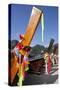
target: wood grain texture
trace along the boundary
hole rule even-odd
[[[24,37],[24,39],[21,44],[24,46],[29,46],[32,40],[37,27],[41,18],[42,12],[42,11],[34,7],[33,7],[32,11],[29,22],[27,26],[26,31]],[[25,53],[25,51],[24,50],[20,50],[20,52],[23,56]]]
[[[33,7],[32,11],[29,22],[27,26],[26,31],[24,37],[24,39],[21,44],[24,46],[29,46],[32,40],[37,27],[41,18],[42,12],[38,9],[34,7]],[[11,69],[11,83],[12,83],[15,77],[18,70],[17,64],[17,60],[15,58],[13,65]],[[25,51],[24,50],[20,50],[20,52],[23,56],[25,53]]]

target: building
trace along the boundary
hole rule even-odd
[[[33,55],[30,59],[29,57],[30,60],[29,71],[32,73],[40,74],[43,73],[45,68],[44,67],[45,62],[44,61],[43,55],[39,54],[34,56]]]

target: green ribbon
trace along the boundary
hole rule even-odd
[[[44,40],[44,16],[42,12],[41,22],[42,24],[42,43]]]
[[[22,86],[23,77],[22,74],[22,63],[20,66],[20,72],[18,76],[19,78],[19,80],[17,84],[19,85],[17,86]]]

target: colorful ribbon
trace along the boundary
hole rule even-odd
[[[42,24],[42,42],[44,42],[44,16],[42,12],[41,22]]]

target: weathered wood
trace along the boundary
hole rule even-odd
[[[21,44],[24,46],[29,46],[32,40],[37,27],[41,18],[42,12],[42,11],[34,7],[33,7],[32,11],[28,25],[26,29],[25,36],[24,34],[24,39]],[[24,50],[20,50],[20,52],[23,56],[25,53],[25,51]]]
[[[10,75],[11,83],[13,83],[13,81],[19,68],[18,61],[16,57],[15,56],[14,61],[13,66],[12,66],[10,70],[11,70]],[[11,64],[12,64],[12,63],[11,62]]]
[[[33,7],[32,11],[28,25],[26,29],[25,36],[24,34],[24,39],[21,44],[24,46],[29,46],[32,40],[37,27],[41,18],[42,13],[43,12],[38,9],[34,7]],[[18,70],[17,61],[15,58],[14,63],[11,69],[11,83],[12,83]],[[23,56],[25,53],[25,51],[24,50],[20,50],[20,52]]]

